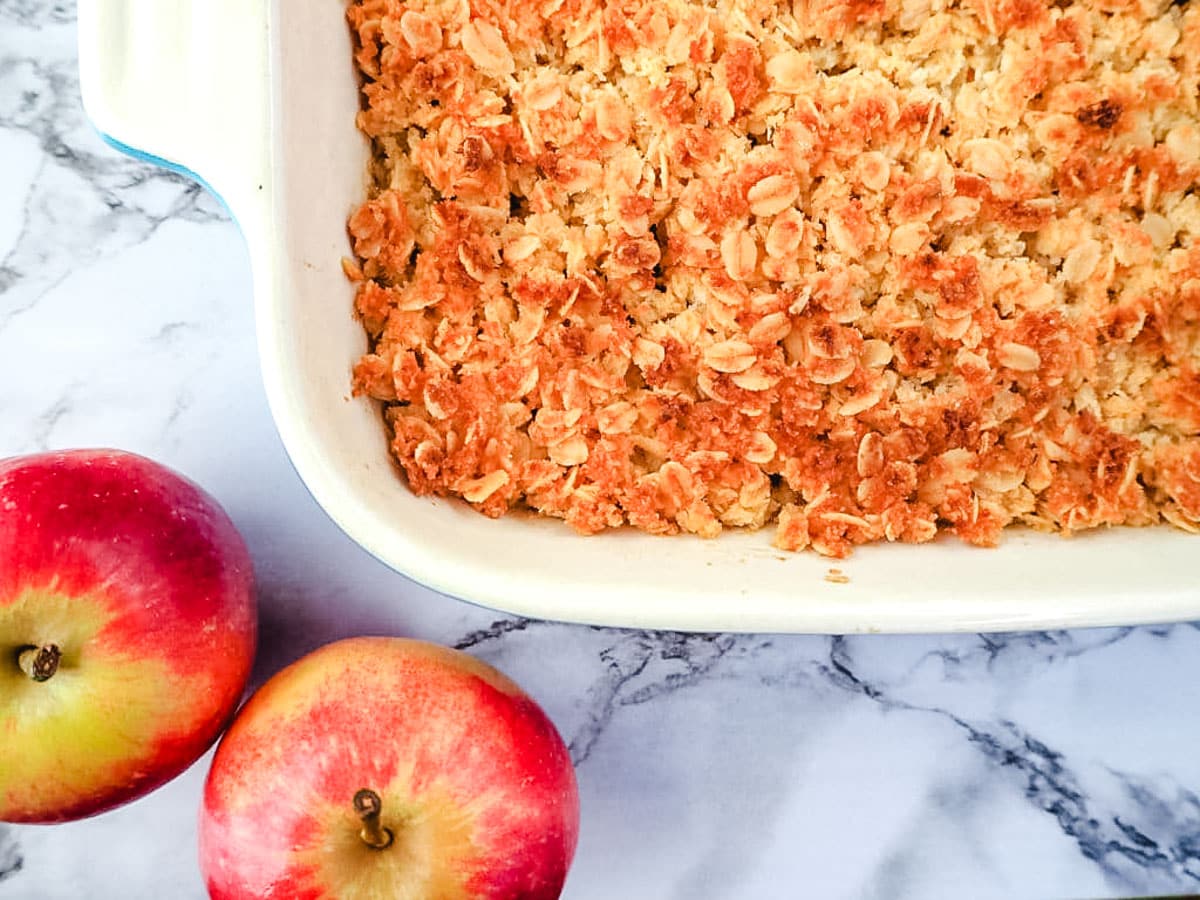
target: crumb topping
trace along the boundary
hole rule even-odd
[[[415,492],[460,496],[489,517],[526,507],[589,533],[626,524],[654,533],[718,534],[723,528],[776,526],[776,546],[840,557],[865,541],[928,541],[942,529],[987,546],[1012,522],[1068,533],[1104,525],[1166,523],[1200,532],[1200,7],[1143,0],[360,0],[348,7],[364,88],[358,123],[374,144],[371,197],[349,219],[356,261],[346,263],[371,349],[354,368],[355,391],[383,402],[393,451]]]

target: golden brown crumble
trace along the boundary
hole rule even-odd
[[[1149,0],[541,0],[359,0],[348,8],[364,84],[359,126],[374,141],[372,196],[351,218],[358,311],[372,344],[353,374],[356,391],[383,402],[393,450],[415,492],[459,495],[490,517],[519,506],[564,519],[583,533],[628,524],[656,534],[776,524],[776,545],[839,557],[867,541],[928,541],[941,529],[989,546],[1010,522],[1068,532],[1104,525],[1166,522],[1200,532],[1200,6]]]

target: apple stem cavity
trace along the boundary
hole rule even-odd
[[[25,674],[35,682],[42,683],[50,680],[58,670],[62,655],[60,648],[56,645],[51,643],[40,647],[32,646],[23,649],[18,656],[18,665]]]
[[[392,832],[381,824],[382,800],[377,793],[369,789],[361,789],[354,794],[353,805],[356,813],[363,826],[359,834],[364,843],[373,849],[382,850],[391,846],[394,839]]]

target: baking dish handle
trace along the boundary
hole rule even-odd
[[[248,218],[261,216],[270,193],[269,0],[78,0],[79,66],[82,98],[87,114],[106,140],[124,151],[187,173],[212,187],[246,229]]]

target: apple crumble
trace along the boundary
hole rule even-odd
[[[774,527],[777,546],[840,557],[865,541],[927,542],[942,530],[990,546],[1010,523],[1069,533],[1105,525],[1166,522],[1197,533],[1200,520],[1200,5],[1152,0],[429,0],[357,0],[348,9],[363,86],[359,127],[373,142],[370,197],[348,221],[356,259],[345,263],[371,347],[354,368],[355,391],[382,402],[392,449],[414,491],[459,496],[490,517],[518,508],[561,518],[585,534],[627,524],[654,533],[716,534],[726,527]]]

